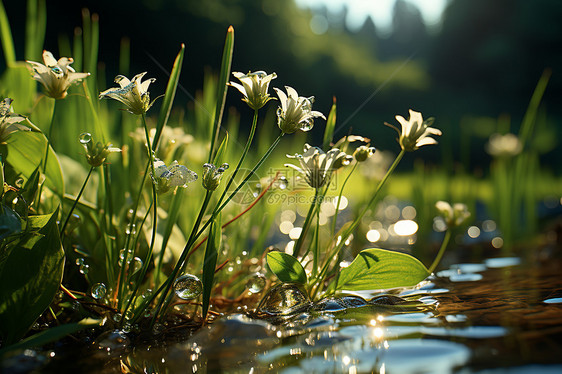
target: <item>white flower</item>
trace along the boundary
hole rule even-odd
[[[325,116],[320,112],[312,110],[312,105],[314,101],[314,97],[304,98],[306,97],[299,97],[297,92],[292,88],[286,85],[287,95],[282,91],[276,88],[274,88],[279,98],[281,105],[277,110],[278,122],[278,126],[286,135],[295,132],[296,130],[309,131],[313,126],[314,118],[319,117],[325,119]]]
[[[138,115],[141,115],[149,110],[153,103],[150,102],[150,98],[148,90],[149,85],[155,81],[155,77],[142,82],[140,81],[147,72],[143,72],[134,76],[131,80],[121,75],[116,76],[114,81],[121,86],[118,88],[111,88],[104,91],[99,94],[99,99],[105,98],[105,97],[114,99],[119,101],[126,105],[126,110],[130,113]]]
[[[20,123],[27,120],[27,118],[18,114],[17,114],[12,111],[11,104],[14,101],[10,98],[6,98],[0,102],[0,144],[5,144],[9,136],[13,133],[17,131],[30,131],[30,128]]]
[[[202,166],[205,168],[202,179],[203,187],[210,191],[214,191],[219,185],[223,174],[229,167],[228,163],[223,163],[220,167],[216,167],[214,164],[206,163]]]
[[[398,114],[395,118],[401,125],[401,131],[394,126],[387,123],[384,124],[395,129],[399,134],[399,138],[398,140],[401,147],[406,151],[415,151],[420,147],[426,145],[437,144],[437,141],[429,136],[434,135],[441,136],[442,132],[435,128],[429,127],[434,123],[434,118],[430,118],[424,121],[420,112],[409,110],[410,117],[408,121],[403,117]]]
[[[86,151],[86,158],[88,163],[93,167],[98,167],[102,165],[105,161],[108,156],[112,153],[121,152],[121,149],[113,147],[111,143],[104,144],[100,142],[94,142],[91,133],[82,133],[79,140],[82,145]]]
[[[358,147],[357,147],[353,154],[354,158],[359,162],[364,162],[374,154],[376,150],[375,147],[370,147],[367,145],[362,145]]]
[[[515,156],[521,152],[523,148],[523,146],[521,142],[517,136],[510,133],[504,135],[498,134],[494,134],[490,136],[489,141],[486,145],[486,149],[487,153],[495,157],[502,157],[507,158]]]
[[[352,156],[350,156],[336,148],[331,149],[326,154],[322,149],[305,144],[303,155],[297,154],[293,156],[289,155],[286,157],[299,159],[300,167],[290,164],[285,164],[285,166],[292,168],[303,175],[308,185],[314,188],[320,188],[328,181],[332,171],[339,167],[347,165],[351,162]]]
[[[188,183],[197,180],[198,176],[195,172],[189,170],[186,166],[178,164],[178,161],[173,161],[171,165],[167,167],[164,162],[158,159],[155,159],[154,164],[154,173],[152,176],[153,182],[156,184],[158,192],[164,193],[172,188],[179,187],[186,188]]]
[[[90,73],[78,73],[69,65],[73,63],[73,58],[62,57],[57,61],[50,51],[43,50],[43,56],[44,65],[40,63],[31,61],[27,61],[30,67],[34,79],[40,82],[43,85],[46,95],[55,99],[62,99],[66,97],[67,91],[71,85],[79,82],[90,75]]]
[[[455,203],[452,207],[448,202],[442,201],[438,201],[435,205],[440,214],[443,218],[448,228],[451,228],[459,226],[471,215],[466,205],[461,203]]]
[[[246,102],[252,109],[257,110],[263,107],[268,101],[273,99],[268,92],[270,82],[277,77],[276,72],[269,75],[263,71],[257,71],[246,74],[238,72],[233,72],[233,74],[242,84],[232,82],[228,83],[239,90],[244,96],[242,100]]]

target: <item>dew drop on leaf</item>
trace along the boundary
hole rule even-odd
[[[174,291],[178,297],[184,300],[188,300],[193,299],[197,297],[201,294],[203,286],[201,281],[195,276],[190,274],[186,274],[177,278],[174,283]]]

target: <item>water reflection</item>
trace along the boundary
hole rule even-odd
[[[561,261],[554,261],[538,273],[537,268],[518,266],[519,258],[502,258],[474,264],[467,263],[454,265],[414,288],[397,290],[392,294],[361,293],[364,298],[352,295],[339,298],[330,297],[312,305],[306,295],[293,288],[281,288],[262,306],[271,317],[283,317],[275,325],[267,320],[250,318],[240,314],[222,318],[195,333],[176,336],[179,343],[135,345],[133,349],[118,350],[123,346],[111,346],[111,351],[120,356],[120,360],[106,363],[103,369],[107,372],[207,372],[234,370],[238,372],[325,373],[341,372],[416,373],[527,373],[541,373],[560,372],[562,352],[562,322],[559,272]],[[101,365],[82,364],[83,372],[99,370]],[[109,346],[103,336],[96,341],[97,345]],[[56,372],[56,365],[52,368],[44,372]],[[65,356],[58,353],[52,360]],[[126,339],[124,348],[131,347]],[[100,358],[89,355],[91,360]],[[104,358],[109,358],[103,349]]]

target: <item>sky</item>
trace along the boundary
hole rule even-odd
[[[396,0],[296,0],[297,4],[302,7],[310,7],[312,8],[324,5],[332,12],[336,12],[342,8],[344,4],[348,6],[349,11],[347,21],[348,27],[355,29],[359,28],[364,22],[367,16],[371,16],[378,30],[382,32],[389,32],[391,28],[392,18],[392,9]],[[447,0],[406,0],[419,8],[425,23],[429,28],[438,27],[440,22],[442,13],[447,3]]]

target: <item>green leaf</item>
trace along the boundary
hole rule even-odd
[[[37,167],[42,165],[45,154],[45,148],[47,144],[47,139],[42,133],[31,131],[21,131],[11,134],[6,148],[2,147],[2,153],[6,154],[5,159],[15,170],[23,175],[26,179],[30,179],[34,171]],[[45,184],[58,195],[63,197],[64,193],[64,185],[63,181],[62,170],[57,156],[53,149],[49,146],[49,154],[47,163],[46,178]]]
[[[226,151],[228,144],[228,142],[229,136],[227,131],[220,146],[218,149],[214,159],[213,163],[218,167],[224,162]]]
[[[71,323],[53,327],[40,332],[29,337],[13,345],[0,349],[0,357],[11,351],[26,349],[37,347],[41,347],[49,343],[57,341],[66,336],[84,329],[101,325],[102,320],[90,318],[85,318],[76,323]]]
[[[222,233],[221,220],[221,216],[219,213],[212,222],[209,231],[203,267],[203,273],[202,277],[203,289],[202,312],[203,318],[205,319],[208,311],[213,284],[218,255],[218,251],[221,245]]]
[[[215,114],[213,128],[211,136],[211,147],[209,155],[209,163],[211,163],[214,158],[216,144],[218,141],[218,136],[223,113],[226,99],[227,87],[227,83],[230,76],[231,67],[234,43],[234,29],[231,25],[227,30],[227,34],[224,46],[218,85],[217,88],[217,97]]]
[[[5,58],[6,66],[10,66],[15,63],[16,59],[15,54],[15,50],[12,36],[8,18],[4,7],[2,1],[0,1],[0,39],[2,42],[3,50]]]
[[[18,214],[9,207],[2,204],[0,206],[0,240],[11,235],[16,234],[21,232],[22,230],[21,222]]]
[[[333,136],[335,130],[336,116],[336,100],[334,96],[333,100],[333,104],[330,111],[328,116],[324,133],[323,144],[323,149],[326,150],[330,148],[330,143],[332,142]]]
[[[31,205],[37,196],[38,188],[39,190],[40,177],[41,173],[40,170],[40,166],[37,167],[26,182],[24,188],[21,192],[22,195],[29,207]]]
[[[39,230],[39,234],[44,235],[38,240],[17,244],[11,251],[0,274],[0,321],[0,332],[6,344],[13,344],[23,337],[32,324],[46,309],[50,304],[60,286],[62,280],[64,264],[64,254],[56,222],[58,210],[49,216],[47,223]]]
[[[363,250],[348,267],[344,268],[341,272],[336,289],[353,291],[364,290],[374,290],[413,286],[429,276],[429,272],[425,266],[417,259],[410,255],[398,252],[374,248]]]
[[[156,133],[152,145],[155,150],[158,143],[162,131],[168,120],[179,82],[179,78],[185,49],[185,45],[182,43],[180,51],[175,59],[165,93],[162,106],[160,111],[156,128]]]
[[[298,260],[292,256],[283,252],[274,251],[267,254],[267,264],[270,269],[279,279],[281,281],[285,283],[292,283],[307,284],[307,277],[304,269]]]

